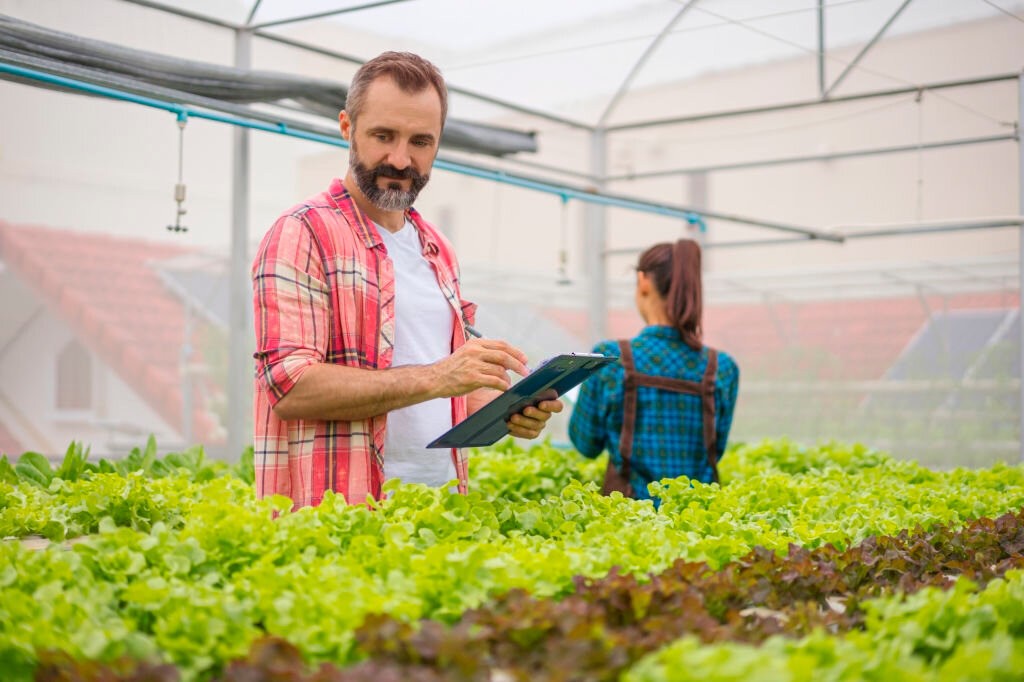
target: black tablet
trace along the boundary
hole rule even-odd
[[[610,357],[599,354],[571,353],[556,356],[544,362],[536,369],[482,408],[427,445],[428,448],[443,448],[485,446],[493,444],[510,432],[506,423],[513,415],[522,411],[525,407],[560,396],[606,365],[618,361],[618,357]]]

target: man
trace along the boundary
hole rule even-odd
[[[364,64],[355,75],[339,118],[342,136],[351,144],[346,178],[282,215],[263,239],[253,266],[257,367],[255,385],[255,459],[257,496],[284,494],[298,507],[319,504],[328,489],[340,493],[352,505],[380,498],[382,482],[390,477],[439,487],[457,478],[460,493],[467,490],[467,462],[461,450],[425,449],[426,444],[510,386],[507,370],[526,375],[524,353],[501,340],[467,339],[476,306],[461,299],[457,263],[451,244],[410,206],[429,179],[447,111],[447,88],[437,68],[413,54],[388,52]],[[552,413],[562,411],[562,402],[551,399],[510,418],[509,429],[517,437],[536,438]]]

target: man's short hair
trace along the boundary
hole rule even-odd
[[[438,68],[426,59],[412,53],[388,51],[364,63],[355,74],[348,90],[345,108],[349,118],[354,124],[362,107],[366,92],[373,81],[382,76],[390,76],[402,91],[412,94],[418,93],[432,86],[439,95],[441,104],[441,123],[443,128],[447,113],[447,90],[445,82]]]

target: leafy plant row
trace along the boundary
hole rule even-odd
[[[763,475],[722,485],[692,484],[684,479],[657,484],[662,506],[599,494],[592,483],[569,482],[555,493],[528,498],[541,482],[506,497],[490,495],[482,484],[463,496],[417,486],[394,486],[393,496],[373,509],[346,506],[340,497],[328,496],[320,507],[292,512],[285,498],[255,501],[252,487],[229,475],[196,484],[182,473],[163,478],[97,473],[73,482],[54,478],[48,486],[0,483],[0,534],[17,536],[43,531],[55,540],[82,532],[98,533],[68,551],[31,552],[14,541],[0,546],[0,669],[16,671],[6,679],[29,679],[39,650],[59,649],[78,659],[154,658],[177,664],[186,679],[206,679],[232,660],[246,656],[252,642],[267,634],[283,636],[310,661],[355,662],[361,656],[355,634],[369,614],[388,613],[404,623],[427,618],[450,624],[495,596],[519,587],[537,597],[562,597],[575,592],[574,576],[602,578],[616,565],[624,576],[663,572],[679,557],[716,568],[761,546],[785,555],[791,544],[813,549],[831,543],[841,550],[871,535],[890,535],[917,525],[954,524],[1024,508],[1024,468],[1003,466],[977,471],[930,472],[914,465],[885,460],[875,467],[825,467],[817,473],[782,474],[767,466]],[[519,455],[527,469],[531,460],[569,456],[541,446]],[[569,475],[562,469],[536,464],[537,480]]]
[[[723,682],[743,682],[756,679],[772,682],[858,681],[897,682],[1019,682],[1024,665],[1024,570],[1011,570],[978,593],[973,582],[960,578],[951,590],[929,587],[909,596],[895,595],[865,602],[865,629],[834,637],[821,628],[800,640],[775,635],[758,646],[730,642],[706,644],[690,635],[640,661],[621,678],[626,682],[703,682],[711,679]]]
[[[403,675],[421,677],[426,670],[439,679],[488,679],[497,671],[516,680],[612,680],[641,656],[689,633],[706,643],[724,641],[758,643],[777,633],[803,637],[819,627],[833,633],[862,628],[867,614],[862,605],[865,600],[892,592],[908,594],[929,586],[947,587],[960,575],[982,586],[1012,568],[1024,567],[1024,513],[976,521],[957,531],[947,524],[888,537],[873,537],[843,552],[827,545],[810,551],[793,545],[785,558],[761,547],[714,572],[706,563],[681,561],[646,582],[614,572],[603,579],[577,579],[575,593],[560,601],[537,599],[520,590],[501,596],[485,608],[471,610],[451,628],[428,620],[417,628],[389,617],[372,618],[356,633],[361,649],[371,658],[345,679],[372,679],[385,671],[399,669]]]
[[[201,445],[193,446],[180,453],[169,453],[163,457],[158,457],[155,439],[151,434],[144,449],[135,447],[125,458],[110,460],[101,458],[94,462],[89,460],[89,449],[76,441],[70,444],[60,465],[54,468],[46,457],[36,452],[24,452],[13,467],[5,454],[0,457],[0,482],[16,485],[22,482],[32,483],[41,488],[48,488],[55,479],[67,482],[90,479],[94,474],[115,474],[126,476],[132,473],[140,473],[146,477],[159,478],[175,475],[186,475],[191,481],[202,482],[224,475],[233,475],[250,484],[254,481],[253,450],[250,446],[244,451],[238,464],[230,466],[221,461],[208,459]]]
[[[705,563],[677,561],[671,568],[644,583],[615,573],[599,580],[578,578],[575,592],[563,600],[537,599],[520,590],[502,596],[486,607],[469,611],[452,627],[428,620],[414,626],[383,614],[370,618],[356,633],[360,650],[369,660],[344,670],[327,663],[310,672],[298,649],[277,637],[257,641],[246,658],[226,665],[223,682],[266,680],[353,682],[388,680],[613,680],[642,657],[688,635],[705,644],[723,641],[760,643],[780,633],[793,637],[814,637],[819,630],[834,634],[875,627],[870,618],[881,611],[874,597],[894,593],[911,594],[925,588],[947,588],[962,576],[981,588],[1014,567],[1024,567],[1024,515],[1023,511],[993,520],[981,519],[957,530],[945,525],[868,540],[843,552],[829,546],[809,551],[794,546],[785,558],[761,548],[715,572]],[[125,661],[119,668],[104,669],[91,662],[80,663],[60,654],[45,656],[36,680],[99,680],[98,670],[116,680],[140,679],[132,675],[160,673],[167,680],[177,679],[173,668],[158,669],[149,663],[134,669]],[[673,649],[689,655],[697,649],[682,643]],[[932,642],[931,646],[945,652],[948,645]],[[656,664],[648,663],[642,669],[658,669]]]

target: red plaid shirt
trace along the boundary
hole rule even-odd
[[[373,222],[361,212],[340,180],[334,179],[328,191],[317,195],[282,215],[264,237],[253,265],[255,325],[257,343],[254,412],[255,477],[257,497],[279,494],[292,498],[295,508],[319,504],[328,489],[341,493],[350,504],[364,503],[368,495],[381,499],[386,414],[359,421],[280,420],[271,408],[287,394],[310,365],[327,362],[368,369],[387,369],[392,363],[395,313],[393,264]],[[424,255],[434,268],[440,289],[450,302],[455,319],[452,350],[466,343],[465,323],[473,324],[476,306],[460,299],[458,266],[451,244],[412,208],[406,213],[419,233]],[[467,463],[464,454],[456,448],[452,453],[461,493],[467,490]],[[465,396],[452,399],[453,424],[468,416]],[[449,424],[438,424],[439,435]]]

